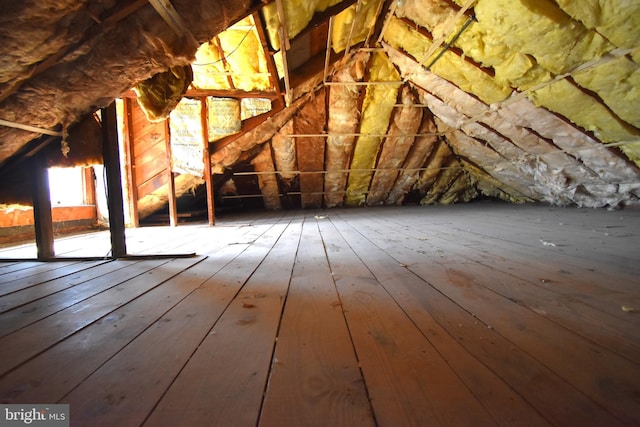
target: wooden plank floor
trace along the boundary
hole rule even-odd
[[[132,252],[175,254],[196,252],[197,256],[107,261],[0,262],[0,403],[68,403],[73,426],[607,426],[640,425],[640,208],[615,211],[478,203],[461,206],[345,209],[247,214],[219,218],[217,226],[189,225],[128,230],[128,246]],[[56,253],[82,257],[93,250],[108,252],[108,234],[100,233],[57,240]],[[34,247],[2,248],[0,257],[26,257]]]

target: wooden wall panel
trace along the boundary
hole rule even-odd
[[[136,225],[139,211],[146,209],[144,205],[151,194],[162,191],[162,187],[167,185],[166,141],[166,135],[165,122],[153,123],[148,121],[142,110],[134,99],[125,101],[125,115],[127,115],[126,136],[128,140],[128,159],[130,164],[127,164],[130,188],[129,193],[134,200],[130,201],[131,216],[135,219]]]

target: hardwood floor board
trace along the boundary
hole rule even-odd
[[[480,283],[472,277],[465,267],[458,269],[449,265],[445,271],[439,271],[440,277],[436,280],[433,265],[426,269],[421,266],[409,267],[420,276],[506,338],[547,366],[552,366],[555,372],[605,408],[626,422],[635,423],[640,422],[640,413],[637,413],[637,397],[640,393],[640,371],[637,365],[582,337],[565,328],[553,323],[541,316],[492,292],[487,288],[475,286]],[[473,297],[466,295],[469,287],[473,287]]]
[[[99,263],[88,263],[85,269],[71,275],[49,281],[0,297],[0,337],[29,324],[92,296],[119,283],[117,278],[119,270],[132,265],[130,262],[115,261]],[[124,277],[129,277],[125,275],[131,270],[127,270]]]
[[[596,310],[603,311],[633,325],[640,326],[640,316],[633,316],[621,309],[626,306],[635,307],[640,306],[640,296],[635,285],[636,279],[631,279],[601,263],[592,263],[580,266],[572,266],[562,262],[555,254],[548,251],[538,252],[534,251],[520,252],[516,246],[489,238],[468,237],[464,232],[455,233],[445,229],[424,231],[423,227],[410,221],[401,225],[395,218],[390,221],[395,224],[394,228],[406,235],[408,240],[418,239],[429,242],[428,248],[422,251],[442,259],[441,253],[451,254],[445,248],[451,244],[458,247],[452,262],[456,262],[462,258],[470,260],[526,281],[568,299],[580,301]],[[390,226],[389,220],[379,219],[379,222]],[[594,267],[603,271],[595,272]]]
[[[488,366],[478,359],[462,345],[464,337],[458,337],[458,331],[454,337],[431,316],[430,312],[423,307],[405,287],[410,286],[425,286],[424,282],[411,273],[402,265],[375,246],[356,230],[357,226],[352,227],[351,221],[343,222],[333,215],[331,221],[345,240],[349,243],[374,276],[396,302],[450,365],[499,425],[510,426],[541,426],[549,424],[533,406]],[[461,322],[470,323],[476,320],[467,313],[454,311],[446,315],[448,320],[461,328],[463,323],[456,323],[457,316],[462,316]],[[443,297],[430,294],[431,302]],[[446,300],[444,306],[451,302]]]
[[[30,258],[35,259],[37,258],[37,253],[34,240],[33,243],[13,245],[7,246],[0,248],[0,259],[4,260],[17,259],[26,259]]]
[[[640,273],[639,258],[635,250],[640,243],[640,210],[634,208],[613,212],[601,209],[586,209],[547,207],[539,207],[535,210],[526,209],[526,207],[514,207],[512,215],[501,215],[499,220],[488,215],[484,221],[481,229],[473,227],[473,232],[488,233],[505,240],[512,241],[507,230],[511,227],[518,227],[518,233],[529,246],[536,246],[536,238],[538,243],[546,242],[555,244],[557,249],[571,256],[602,262],[620,269]]]
[[[547,366],[553,366],[557,373],[605,408],[625,422],[640,423],[636,399],[640,394],[640,371],[637,365],[614,354],[607,349],[594,343],[499,295],[487,288],[464,268],[455,268],[453,264],[443,265],[433,262],[426,266],[422,255],[411,248],[404,247],[387,236],[376,241],[392,253],[396,259],[435,288],[486,324]]]
[[[221,315],[253,272],[262,261],[282,232],[287,223],[282,223],[272,227],[252,245],[243,252],[242,257],[236,258],[162,316],[132,342],[110,359],[62,400],[74,407],[74,420],[81,425],[104,426],[141,425],[198,347],[208,335]],[[130,377],[133,381],[122,382],[123,377]]]
[[[168,254],[191,253],[203,254],[203,251],[199,250],[201,246],[208,246],[210,242],[208,236],[216,236],[221,234],[218,229],[203,226],[199,224],[188,224],[175,227],[161,226],[146,227],[138,229],[133,229],[127,234],[128,249],[128,253],[133,255],[156,254]],[[213,245],[210,250],[214,251],[221,246],[219,245]],[[218,243],[216,238],[213,243]]]
[[[536,289],[527,282],[509,277],[485,266],[475,263],[466,263],[462,264],[448,264],[446,268],[458,269],[473,278],[473,283],[479,284],[501,296],[527,309],[532,313],[542,316],[628,360],[630,362],[640,366],[640,330],[632,324],[593,308],[581,302],[559,296],[555,296],[544,289]]]
[[[451,299],[423,279],[407,269],[407,262],[396,258],[398,253],[403,254],[401,248],[390,247],[389,236],[377,235],[376,230],[363,227],[359,218],[357,230],[372,242],[373,247],[359,252],[365,262],[382,284],[392,283],[404,287],[404,292],[412,296],[403,301],[413,307],[406,309],[408,313],[416,309],[416,303],[420,306],[471,354],[494,372],[515,390],[541,414],[552,423],[560,425],[572,424],[589,426],[610,425],[623,425],[621,421],[601,407],[558,374],[536,359],[513,342],[500,334],[489,323],[485,323],[457,301]],[[393,260],[383,264],[380,263],[381,251]],[[426,270],[435,265],[424,258],[420,260]],[[493,309],[501,314],[500,306]],[[563,396],[563,400],[559,400],[556,396]]]
[[[64,258],[65,257],[86,257],[90,256],[99,257],[107,257],[111,255],[111,249],[110,234],[108,230],[100,230],[102,231],[82,233],[68,236],[55,237],[54,242],[54,252],[56,257]]]
[[[358,257],[353,248],[358,252],[361,248],[358,241],[348,244],[329,222],[320,219],[319,223],[342,306],[347,320],[376,418],[378,426],[421,426],[429,419],[429,425],[484,426],[499,424],[433,345],[406,315]],[[460,411],[460,407],[465,407],[465,412]]]
[[[19,270],[0,276],[0,295],[5,295],[46,281],[55,279],[69,275],[86,268],[92,264],[90,262],[70,261],[62,261],[58,262],[42,262],[26,270]]]
[[[582,271],[588,271],[591,275],[588,279],[592,284],[597,284],[604,289],[620,292],[634,292],[633,284],[637,275],[627,269],[623,269],[607,263],[601,259],[585,259],[579,260],[575,257],[568,255],[558,248],[528,248],[522,247],[498,240],[493,240],[494,248],[485,248],[489,250],[507,251],[507,256],[512,256],[515,261],[534,263],[538,259],[549,259],[549,267],[566,278],[571,275],[580,276]],[[465,237],[458,234],[458,238]],[[481,242],[487,238],[480,238]],[[481,246],[482,243],[475,243]]]
[[[0,375],[9,371],[76,332],[123,305],[147,292],[197,262],[198,258],[174,259],[172,268],[162,267],[170,260],[162,260],[144,261],[136,264],[136,268],[140,269],[140,274],[105,291],[85,300],[80,304],[76,304],[17,331],[0,339],[0,358],[3,362]]]
[[[327,263],[326,256],[315,220],[308,216],[303,225],[301,240],[296,259],[275,349],[274,358],[259,425],[264,426],[297,426],[308,425],[357,426],[375,425],[368,398],[344,316],[341,309],[338,295]]]
[[[528,279],[521,278],[523,269],[518,267],[519,276],[499,270],[498,266],[510,261],[505,259],[474,258],[465,248],[454,251],[462,259],[458,262],[448,261],[444,264],[437,258],[433,261],[452,267],[457,265],[476,280],[500,295],[581,335],[619,354],[634,363],[640,363],[640,330],[628,320],[635,319],[618,308],[612,311],[623,316],[617,317],[601,309],[602,300],[595,297],[590,298],[589,304],[582,300],[578,300],[571,295],[561,294]],[[391,226],[387,223],[387,230],[394,229],[394,238],[409,249],[413,248],[422,255],[424,245],[416,245],[416,239],[423,234]],[[428,242],[429,246],[436,244],[438,248],[445,249],[455,243],[440,240],[431,233]]]
[[[37,266],[42,263],[35,261],[30,262],[10,261],[0,261],[0,276],[5,275],[9,273],[13,273],[17,271],[21,271],[25,272],[30,268]]]
[[[399,207],[239,213],[219,216],[215,228],[200,224],[128,229],[129,252],[174,254],[195,252],[205,256],[111,261],[0,262],[0,368],[0,403],[70,403],[72,425],[161,426],[165,425],[260,426],[345,425],[404,425],[597,426],[640,425],[640,289],[637,284],[639,254],[640,210],[608,211],[483,203],[455,206]],[[65,253],[86,254],[108,243],[108,232],[74,237],[64,242]]]
[[[200,255],[214,252],[222,247],[230,236],[229,230],[242,234],[249,231],[253,227],[269,227],[283,218],[286,213],[282,212],[231,214],[222,216],[213,228],[204,223],[192,223],[180,224],[176,227],[162,226],[148,226],[137,228],[127,228],[125,232],[128,255],[151,255],[158,254],[163,255],[196,253]],[[62,259],[72,257],[107,257],[111,255],[110,242],[110,235],[108,230],[91,232],[61,237],[56,237],[54,243],[56,256]],[[12,246],[0,248],[0,258],[6,259],[17,258],[26,259],[31,258],[35,259],[37,254],[35,242]],[[0,262],[0,284],[3,283],[2,268]]]
[[[487,251],[476,246],[476,250],[468,251],[461,250],[460,254],[470,260],[502,272],[512,277],[524,280],[557,296],[572,301],[577,301],[592,308],[593,310],[600,311],[623,322],[631,324],[636,328],[640,325],[640,319],[625,312],[624,307],[640,306],[640,296],[633,286],[635,281],[619,275],[615,271],[603,272],[603,268],[598,267],[593,263],[579,267],[571,267],[558,261],[551,253],[545,258],[531,256],[527,257],[519,255],[515,250],[508,251],[508,247],[502,248],[499,252],[494,249]],[[597,267],[600,271],[593,271]]]
[[[145,423],[150,426],[203,425],[236,426],[255,426],[258,420],[271,361],[275,340],[301,233],[301,219],[295,217],[216,323],[212,330],[204,339]]]
[[[585,261],[603,265],[630,276],[640,274],[640,254],[635,250],[640,244],[640,210],[631,209],[623,213],[592,209],[550,208],[536,206],[531,209],[513,207],[515,216],[499,215],[499,219],[492,217],[491,212],[495,212],[495,208],[488,212],[481,222],[470,221],[463,228],[458,223],[453,230],[489,237],[494,240],[504,241],[530,251],[552,251],[563,258],[563,262],[569,262],[584,265]],[[550,219],[557,212],[562,212],[564,217]],[[517,229],[517,235],[511,232]]]
[[[188,269],[183,273],[170,279],[161,286],[154,287],[144,298],[138,298],[106,315],[12,371],[0,379],[0,401],[13,402],[32,402],[37,401],[58,402],[82,381],[161,317],[170,309],[241,254],[250,244],[228,245],[210,257]]]

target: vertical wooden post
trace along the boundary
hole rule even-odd
[[[82,167],[82,177],[83,199],[83,203],[89,205],[96,205],[96,192],[95,185],[93,167]]]
[[[124,164],[127,165],[125,172],[128,197],[130,222],[133,227],[139,227],[138,200],[137,182],[135,168],[135,139],[133,115],[133,110],[134,106],[131,98],[123,98],[124,110],[124,157]]]
[[[119,155],[116,110],[115,102],[112,102],[109,106],[101,110],[103,139],[103,156],[106,175],[107,193],[107,202],[109,214],[109,218],[112,252],[112,257],[117,258],[126,255],[125,228],[123,201],[123,196],[121,182],[121,172]]]
[[[32,176],[32,194],[35,234],[37,249],[37,259],[53,258],[55,255],[54,248],[53,225],[50,196],[49,187],[48,171],[46,165],[46,160],[43,155],[38,155],[33,159],[35,164]]]
[[[206,101],[206,97],[201,97],[201,122],[203,139],[204,175],[207,198],[207,208],[209,225],[211,226],[215,225],[214,187],[213,183],[211,167],[211,159],[209,147],[208,122],[207,119],[208,110]]]
[[[172,158],[170,128],[170,119],[165,119],[165,142],[166,164],[168,176],[168,202],[170,226],[173,227],[177,226],[177,207],[175,187],[175,177],[172,168]]]

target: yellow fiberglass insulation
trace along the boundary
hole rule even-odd
[[[596,67],[591,68],[584,71],[574,73],[573,78],[579,85],[597,93],[603,100],[620,118],[640,129],[640,67],[625,56],[621,56]]]
[[[251,18],[240,22],[219,35],[220,44],[225,54],[225,59],[229,67],[229,71],[233,72],[232,78],[236,89],[249,91],[254,90],[264,90],[270,88],[270,82],[268,73],[267,62],[255,27]]]
[[[443,38],[450,41],[453,36],[458,35],[453,45],[463,50],[465,56],[470,58],[486,67],[495,67],[495,80],[501,87],[510,86],[526,89],[550,79],[550,73],[541,67],[531,58],[526,55],[514,51],[490,35],[491,31],[487,29],[480,23],[476,21],[463,30],[464,23],[468,18],[462,15],[455,23],[456,10],[450,6],[449,2],[442,0],[406,0],[403,5],[396,8],[396,16],[408,19],[429,30],[432,36],[436,40]]]
[[[588,29],[594,29],[605,37],[612,43],[618,47],[625,48],[635,48],[640,40],[640,2],[636,1],[622,0],[554,0],[564,11],[575,19],[581,21]]]
[[[502,101],[508,97],[512,91],[508,84],[500,84],[492,77],[476,66],[467,62],[461,57],[450,51],[446,51],[431,67],[431,71],[455,84],[460,88],[477,96],[488,104],[496,103]],[[423,64],[427,65],[431,63],[440,50],[429,58],[424,58],[424,53],[431,44],[430,40],[409,27],[407,24],[396,18],[391,18],[385,32],[385,40],[393,47],[404,50]]]
[[[585,93],[565,79],[563,79],[528,94],[529,98],[538,106],[543,106],[564,116],[582,128],[593,132],[597,138],[604,142],[637,141],[640,137],[640,132],[613,116],[604,106],[597,102],[589,95]],[[623,152],[636,164],[640,165],[640,142],[633,144],[627,144],[620,147]]]
[[[303,30],[312,18],[315,12],[320,12],[331,6],[341,2],[341,0],[282,0],[282,5],[288,38],[293,38]],[[280,22],[277,10],[276,2],[271,2],[262,8],[264,20],[271,45],[274,50],[280,50],[281,44],[278,32],[280,27]]]
[[[136,93],[138,102],[145,114],[148,120],[152,122],[158,122],[164,120],[176,106],[179,103],[192,81],[193,75],[191,67],[187,66],[176,66],[165,72],[159,73],[142,82],[139,83],[133,88]]]
[[[584,25],[568,16],[551,0],[479,0],[475,10],[477,18],[485,27],[493,30],[492,34],[512,49],[521,53],[532,55],[538,63],[555,74],[561,74],[569,71],[587,61],[601,56],[614,47],[596,32],[588,30]]]
[[[552,74],[534,61],[530,56],[521,54],[515,52],[502,62],[494,66],[496,83],[507,84],[521,91],[526,91],[540,84],[552,80]]]
[[[399,88],[399,84],[375,84],[375,82],[389,82],[399,81],[399,75],[385,53],[377,53],[372,56],[370,63],[370,76],[369,80],[372,84],[368,86],[362,108],[362,117],[360,127],[361,136],[357,140],[350,169],[357,170],[349,175],[345,203],[352,206],[361,205],[365,202],[366,194],[373,172],[367,170],[374,167],[377,155],[382,139],[381,135],[386,133],[389,123],[392,111],[396,102]]]
[[[202,44],[196,52],[195,57],[196,58],[193,64],[194,78],[193,83],[196,88],[201,89],[230,89],[229,82],[225,73],[225,68],[224,63],[221,58],[220,49],[215,38],[210,41]]]
[[[466,56],[487,67],[493,67],[495,74],[495,81],[500,85],[509,86],[522,90],[526,90],[534,86],[552,79],[551,73],[536,62],[531,56],[512,50],[492,35],[492,30],[486,27],[480,22],[476,21],[460,34],[454,45],[462,50]]]
[[[371,30],[375,25],[378,11],[381,0],[360,0],[358,3],[351,6],[335,16],[333,24],[332,37],[332,47],[335,52],[340,52],[346,49],[348,43],[351,46],[365,40]]]
[[[442,37],[448,37],[455,24],[454,19],[457,12],[446,1],[440,0],[407,0],[399,4],[396,10],[396,15],[400,18],[407,18],[429,30],[435,40]]]
[[[231,88],[226,73],[231,73],[234,88],[247,91],[268,89],[270,85],[266,59],[252,18],[248,17],[221,33],[210,41],[201,45],[196,54],[196,60],[194,64],[194,85],[200,89],[226,89]]]

